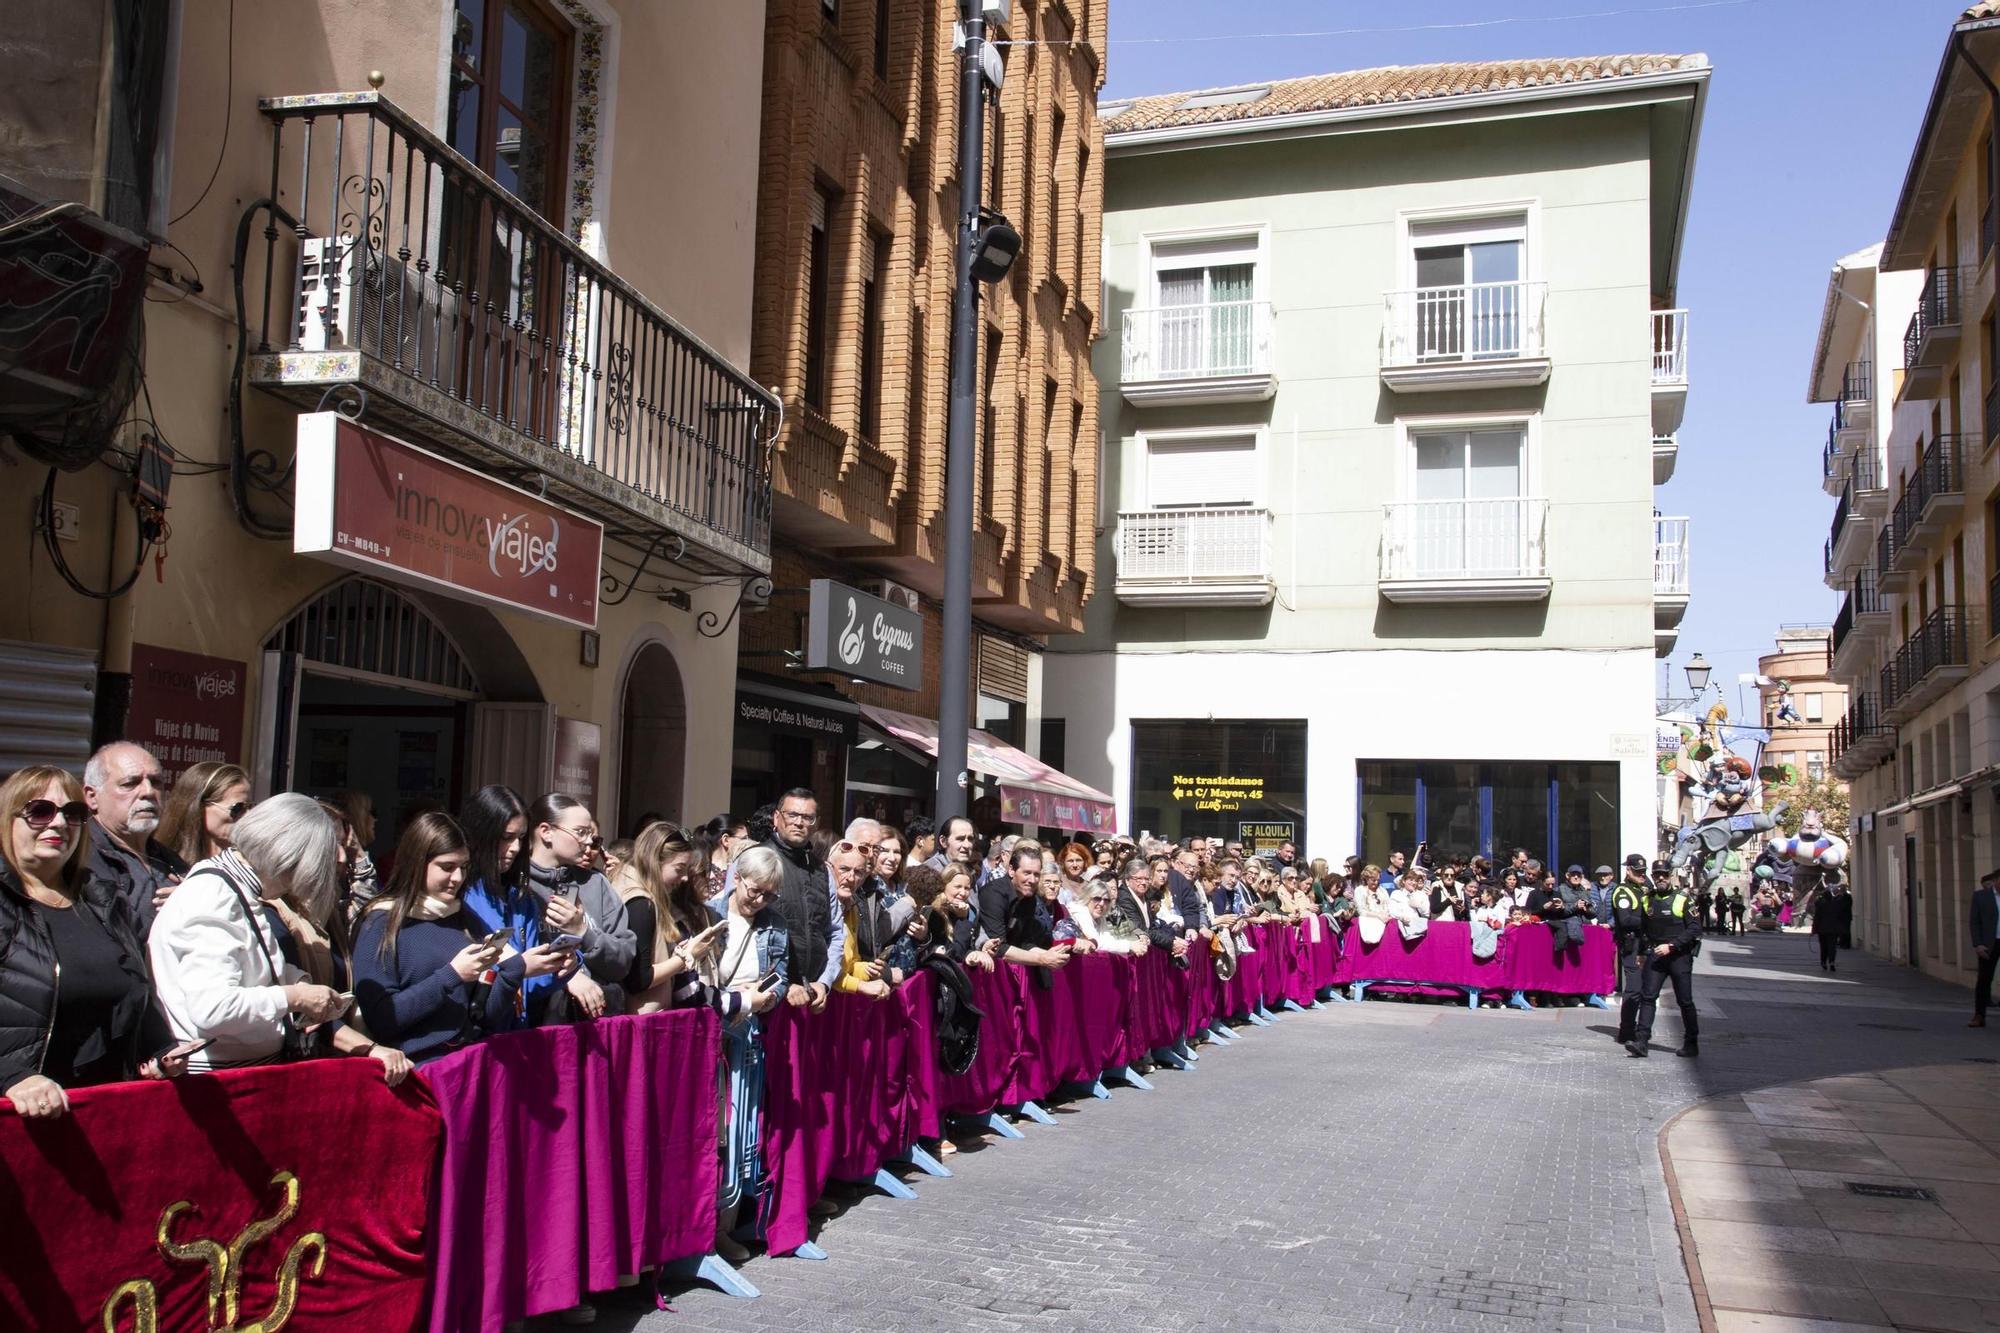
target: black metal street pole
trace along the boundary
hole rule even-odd
[[[980,232],[981,189],[983,181],[983,112],[985,81],[981,65],[985,26],[979,0],[961,0],[960,11],[965,40],[961,53],[960,116],[958,170],[960,197],[950,362],[950,386],[946,464],[946,528],[939,715],[936,818],[941,832],[946,819],[966,814],[970,682],[972,526],[977,378],[978,289],[971,268]]]

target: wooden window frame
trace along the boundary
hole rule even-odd
[[[481,68],[474,69],[453,50],[446,54],[450,73],[479,89],[475,164],[498,184],[497,163],[498,119],[503,103],[526,127],[532,120],[521,108],[505,100],[498,86],[496,59],[503,12],[510,4],[538,21],[556,41],[561,76],[551,107],[546,133],[554,168],[545,184],[545,198],[537,200],[514,196],[559,229],[565,227],[570,160],[570,116],[574,99],[575,27],[544,0],[482,0]]]

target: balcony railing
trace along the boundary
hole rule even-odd
[[[1864,445],[1860,451],[1851,456],[1846,486],[1850,493],[1883,489],[1882,471],[1879,454],[1871,445]]]
[[[1122,342],[1122,378],[1124,383],[1270,374],[1273,311],[1269,301],[1236,301],[1129,310],[1124,314]]]
[[[1544,322],[1547,288],[1543,282],[1514,281],[1392,291],[1385,294],[1389,332],[1384,365],[1420,365],[1436,363],[1538,358],[1544,355]]]
[[[1652,364],[1652,382],[1656,385],[1683,384],[1687,383],[1688,329],[1688,312],[1684,309],[1653,311]]]
[[[1983,411],[1984,443],[1988,445],[2000,434],[2000,367],[1991,372],[1996,375],[1995,382],[1987,388],[1984,396]]]
[[[1853,629],[1854,619],[1853,599],[1851,595],[1842,598],[1842,603],[1832,623],[1830,646],[1830,652],[1836,656]]]
[[[1686,517],[1654,517],[1654,591],[1656,597],[1687,597],[1691,591],[1689,530],[1691,521]]]
[[[1965,618],[1959,608],[1946,606],[1933,611],[1897,651],[1893,665],[1893,676],[1885,666],[1882,698],[1885,708],[1928,701],[1935,688],[1927,689],[1938,673],[1948,668],[1963,668],[1967,661]]]
[[[1989,582],[1988,595],[1988,622],[1989,634],[2000,633],[2000,572],[1996,572]]]
[[[778,416],[777,401],[609,268],[378,92],[269,98],[259,104],[274,133],[269,194],[296,215],[262,232],[262,274],[245,274],[251,295],[252,381],[307,406],[339,384],[356,384],[370,395],[368,419],[402,423],[484,470],[512,478],[534,477],[552,498],[631,531],[663,530],[686,539],[685,563],[720,572],[768,568],[770,503],[766,442]]]
[[[1842,405],[1872,403],[1872,363],[1867,360],[1858,360],[1847,365],[1843,372],[1840,402]]]
[[[1147,510],[1120,513],[1117,534],[1117,594],[1124,600],[1201,601],[1210,604],[1260,604],[1270,600],[1272,566],[1272,515],[1268,509],[1216,508]]]
[[[1954,336],[1961,319],[1962,274],[1956,267],[1941,266],[1930,269],[1905,334],[1904,349],[1906,371],[1937,364],[1937,359],[1927,354],[1927,343],[1936,335]]]
[[[1394,502],[1385,506],[1386,532],[1382,575],[1385,583],[1441,583],[1474,584],[1486,581],[1548,580],[1545,544],[1547,499],[1539,497]]]
[[[1836,503],[1826,547],[1828,554],[1828,571],[1832,571],[1832,552],[1838,548],[1843,531],[1849,519],[1850,512],[1851,482],[1844,487]]]

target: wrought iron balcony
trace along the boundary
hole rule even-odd
[[[1656,434],[1677,431],[1684,415],[1688,380],[1688,312],[1684,309],[1652,311],[1652,403],[1653,430]]]
[[[1963,274],[1956,267],[1942,266],[1930,269],[1904,336],[1905,377],[1902,391],[1907,398],[1934,398],[1942,385],[1945,367],[1956,353],[1961,334]]]
[[[1385,294],[1386,320],[1382,367],[1383,382],[1398,393],[1542,384],[1549,377],[1550,365],[1545,346],[1546,283],[1515,281],[1391,291]]]
[[[1889,721],[1906,721],[1967,675],[1966,621],[1960,608],[1946,606],[1933,611],[1895,653],[1892,676],[1885,666],[1882,696]]]
[[[1273,599],[1272,516],[1269,510],[1242,508],[1136,510],[1119,514],[1115,594],[1121,602],[1134,605],[1228,606],[1262,606]]]
[[[680,563],[722,575],[769,571],[771,501],[766,448],[778,420],[777,400],[618,275],[378,92],[266,98],[259,105],[273,129],[271,196],[297,215],[262,232],[262,281],[252,283],[250,381],[309,410],[348,386],[364,391],[367,419],[408,434],[474,468],[542,488],[552,500],[603,520],[612,533],[642,543],[678,538]]]
[[[1966,437],[1956,434],[1939,435],[1925,448],[1896,505],[1894,515],[1898,558],[1906,564],[1920,565],[1940,539],[1950,523],[1963,509],[1963,465]]]
[[[1848,364],[1843,371],[1840,402],[1851,413],[1854,407],[1861,405],[1872,405],[1873,398],[1872,373],[1872,363],[1864,358]]]
[[[1385,598],[1400,602],[1540,601],[1549,596],[1550,584],[1545,548],[1547,499],[1539,497],[1394,502],[1386,506],[1380,589]]]
[[[1271,397],[1277,385],[1273,371],[1273,311],[1269,301],[1235,301],[1130,310],[1123,317],[1121,348],[1121,393],[1127,401],[1137,405],[1256,401]]]

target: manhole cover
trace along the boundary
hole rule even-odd
[[[1918,1032],[1923,1029],[1915,1026],[1870,1022],[1857,1023],[1857,1026],[1880,1030],[1903,1032]]]
[[[1848,1189],[1854,1194],[1865,1197],[1935,1202],[1937,1196],[1927,1188],[1911,1186],[1895,1186],[1858,1182],[1846,1182]]]

